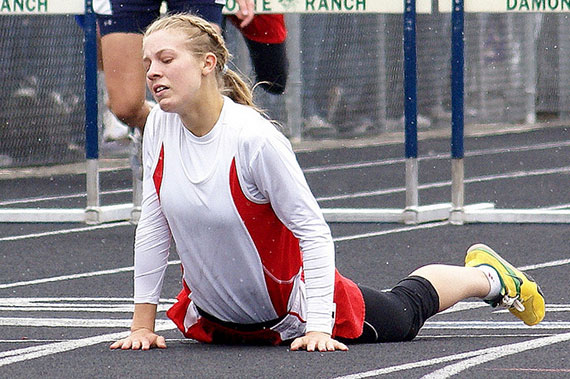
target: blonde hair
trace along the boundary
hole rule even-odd
[[[254,103],[252,91],[251,87],[241,78],[239,74],[227,67],[231,57],[223,38],[214,27],[211,23],[199,17],[190,14],[182,13],[164,15],[155,21],[145,30],[144,38],[155,32],[163,30],[170,31],[180,31],[186,35],[188,48],[197,55],[203,55],[207,53],[212,53],[216,56],[217,60],[215,71],[218,87],[221,93],[229,97],[234,101],[241,104],[250,106],[257,109]]]

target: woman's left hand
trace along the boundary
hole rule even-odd
[[[348,347],[344,344],[340,342],[333,339],[329,334],[321,332],[309,332],[305,334],[305,336],[296,338],[291,345],[290,349],[293,351],[299,350],[314,351],[334,351],[336,350],[347,351]]]

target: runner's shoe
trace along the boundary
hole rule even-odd
[[[475,244],[468,249],[465,259],[465,266],[474,267],[485,265],[489,266],[495,269],[499,275],[502,286],[501,294],[495,299],[488,301],[493,307],[500,306],[508,308],[510,312],[523,321],[526,325],[533,325],[537,324],[544,318],[545,312],[545,304],[544,297],[540,288],[530,275],[524,273],[518,270],[502,258],[494,251],[489,247],[483,244]]]

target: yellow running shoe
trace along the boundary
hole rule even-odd
[[[523,321],[526,325],[536,325],[544,318],[545,312],[545,304],[544,297],[540,288],[530,275],[524,273],[518,270],[502,258],[494,251],[489,247],[483,244],[475,244],[468,249],[465,259],[465,266],[470,267],[475,267],[483,265],[489,266],[495,269],[499,275],[502,286],[501,295],[489,302],[493,307],[500,306],[508,308],[510,312]]]

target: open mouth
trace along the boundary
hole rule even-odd
[[[154,87],[154,91],[155,95],[159,96],[162,93],[169,88],[163,85],[158,85]]]

